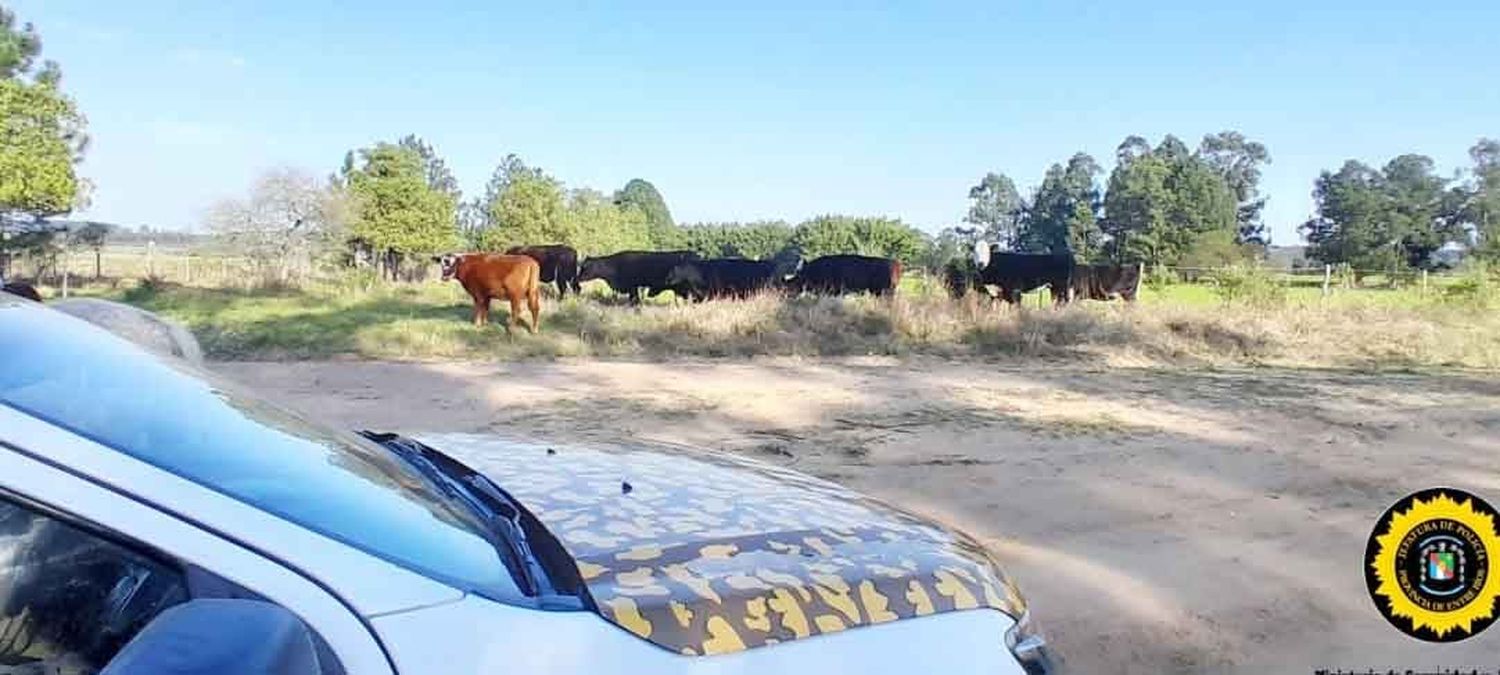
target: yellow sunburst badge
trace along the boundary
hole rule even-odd
[[[1500,569],[1493,561],[1493,556],[1500,555],[1500,521],[1491,505],[1472,494],[1453,488],[1430,488],[1405,497],[1389,508],[1378,521],[1367,543],[1365,575],[1369,591],[1379,611],[1394,626],[1411,637],[1434,642],[1454,642],[1476,635],[1495,621],[1500,611],[1500,581],[1493,578]]]

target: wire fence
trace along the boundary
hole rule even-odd
[[[1393,288],[1417,288],[1424,291],[1445,285],[1461,277],[1459,273],[1449,270],[1434,271],[1409,269],[1371,269],[1357,268],[1344,264],[1323,264],[1325,265],[1282,267],[1258,266],[1250,268],[1286,286],[1293,287],[1320,287],[1325,295],[1339,290]],[[1226,273],[1239,270],[1231,267],[1157,266],[1183,283],[1214,284]]]
[[[146,279],[187,286],[226,288],[246,288],[266,283],[266,270],[247,257],[151,245],[131,246],[111,245],[99,251],[69,250],[45,261],[21,256],[12,261],[11,275],[63,289],[88,285],[128,286]],[[1325,295],[1347,290],[1368,290],[1392,288],[1416,288],[1423,291],[1444,286],[1461,276],[1451,271],[1355,269],[1345,264],[1285,267],[1260,266],[1253,269],[1290,288],[1318,288]],[[1148,266],[1143,269],[1143,282],[1150,284],[1155,280],[1173,284],[1214,285],[1229,272],[1242,272],[1246,268],[1195,266]],[[306,264],[284,281],[293,285],[336,279],[341,271]]]
[[[133,248],[108,247],[101,251],[70,251],[45,259],[22,256],[11,261],[10,275],[56,288],[65,296],[71,288],[86,286],[128,287],[147,279],[180,285],[223,288],[248,287],[261,283],[263,276],[251,260],[243,257],[197,253],[184,250],[156,250],[147,247]]]

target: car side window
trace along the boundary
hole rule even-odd
[[[0,495],[0,672],[68,675],[97,673],[149,621],[164,610],[189,599],[186,575],[176,567],[47,513]]]

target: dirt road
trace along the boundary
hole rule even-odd
[[[795,467],[949,520],[985,538],[1007,563],[1073,673],[1311,672],[1313,668],[1500,667],[1500,626],[1461,644],[1427,645],[1400,635],[1377,614],[1365,589],[1360,560],[1373,522],[1396,498],[1440,483],[1466,488],[1500,504],[1500,379],[1492,374],[1372,375],[1309,371],[1233,372],[1087,369],[1041,364],[1019,366],[924,360],[770,361],[693,363],[535,362],[513,364],[235,363],[216,367],[255,388],[344,425],[375,429],[483,431],[566,440],[630,436],[699,444]]]

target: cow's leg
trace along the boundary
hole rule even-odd
[[[475,327],[483,327],[487,322],[489,306],[489,299],[486,295],[474,298],[474,305],[473,322]]]
[[[629,292],[629,300],[631,305],[641,305],[641,299],[639,287],[632,287]]]
[[[556,284],[559,295],[559,300],[566,298],[566,293],[568,289],[568,282],[559,274],[556,279]]]
[[[507,322],[507,332],[512,332],[515,327],[520,320],[522,309],[523,294],[519,293],[507,293],[510,306],[510,311]]]

